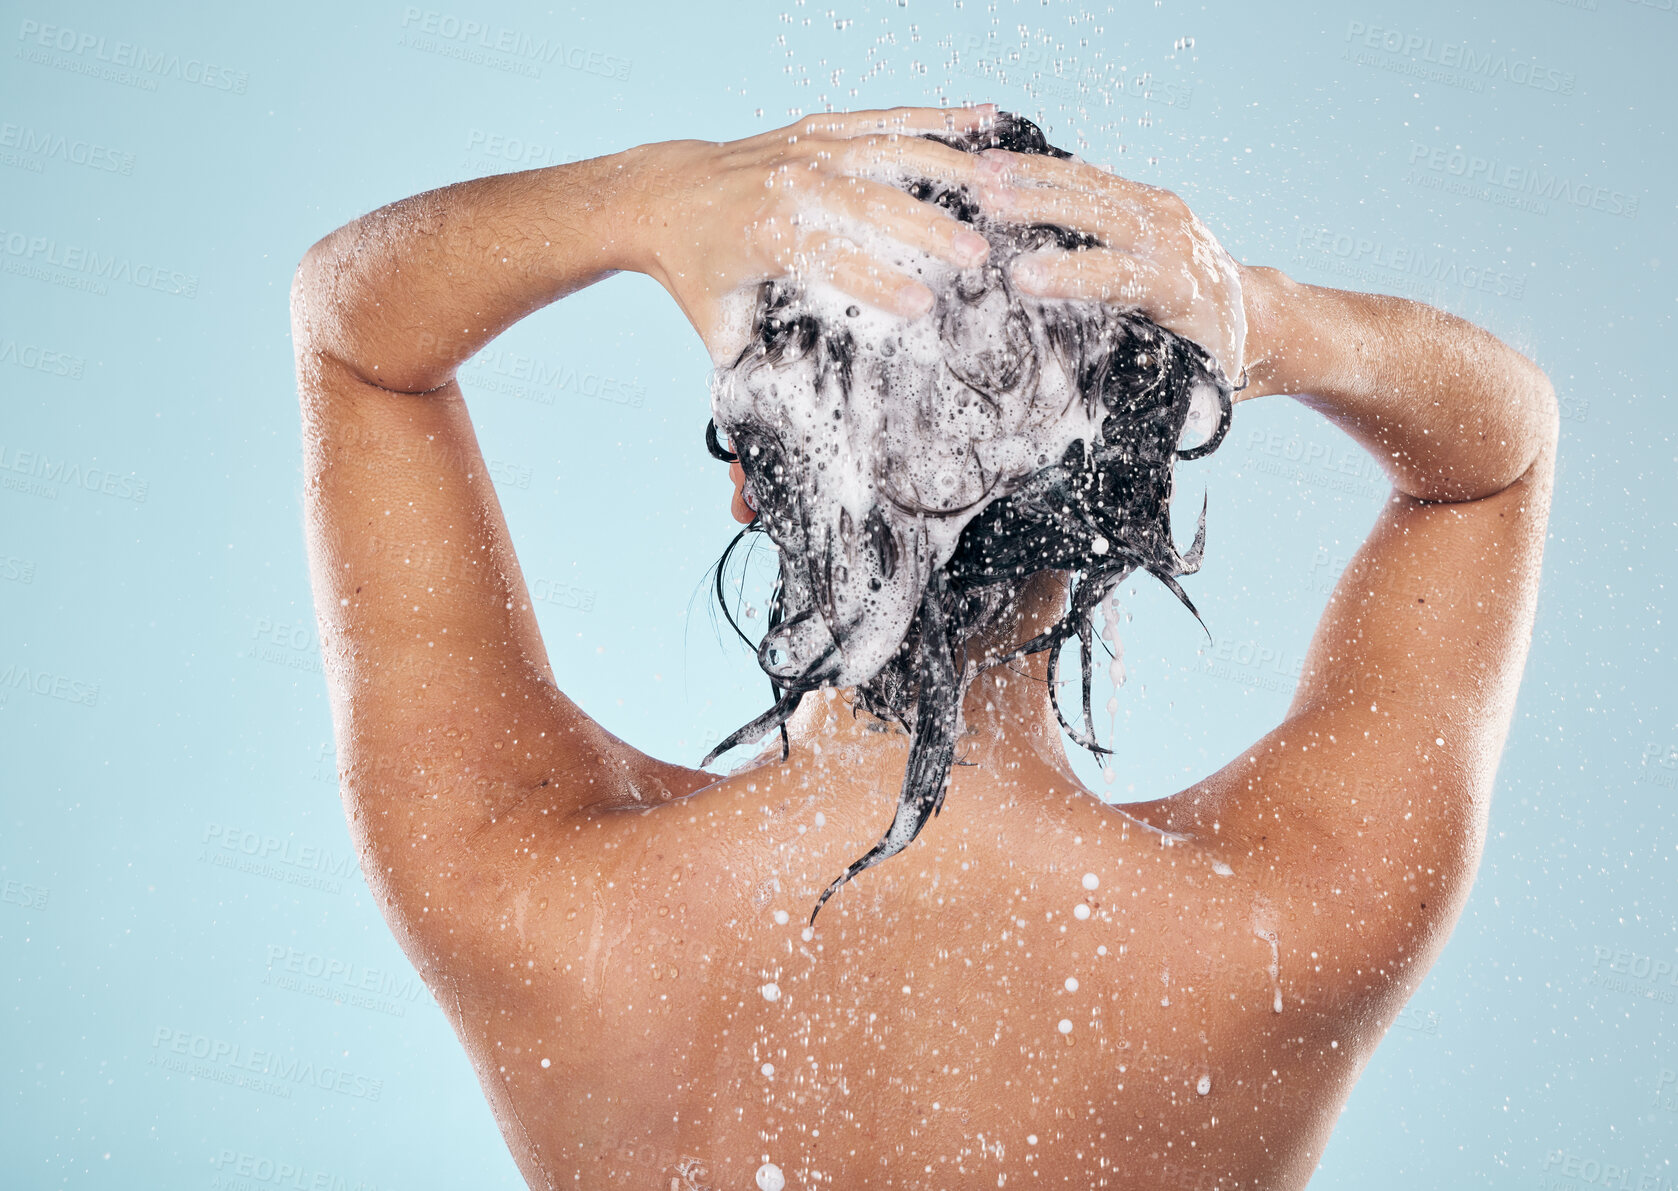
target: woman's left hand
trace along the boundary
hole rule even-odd
[[[981,206],[996,218],[1018,223],[1052,223],[1094,236],[1102,246],[1072,251],[1042,250],[1015,258],[1010,273],[1020,290],[1038,297],[1097,300],[1136,308],[1160,325],[1203,346],[1212,355],[1232,385],[1239,385],[1247,362],[1247,325],[1242,268],[1180,198],[1170,191],[1121,178],[1096,167],[1071,160],[991,150],[982,154],[979,171]]]

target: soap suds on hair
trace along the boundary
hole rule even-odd
[[[1095,609],[1134,570],[1147,570],[1194,610],[1176,579],[1198,568],[1204,535],[1204,508],[1191,550],[1180,554],[1171,537],[1169,509],[1175,462],[1210,452],[1228,432],[1232,388],[1207,351],[1123,307],[1034,298],[1015,289],[1007,269],[1014,256],[1050,245],[1069,251],[1096,244],[1089,236],[1048,225],[1023,226],[990,220],[965,189],[905,178],[908,192],[945,208],[988,239],[990,258],[966,270],[899,246],[871,244],[872,251],[926,282],[936,297],[932,312],[912,322],[862,306],[827,284],[780,278],[759,287],[748,346],[712,377],[712,451],[739,459],[756,519],[743,533],[765,532],[778,549],[780,567],[757,657],[777,696],[773,708],[720,743],[708,758],[784,725],[806,692],[824,687],[856,687],[862,708],[911,732],[911,750],[895,818],[883,839],[828,886],[816,908],[850,877],[907,846],[940,808],[961,730],[961,696],[978,670],[1025,654],[1048,650],[1052,699],[1061,645],[1078,638],[1083,675],[1083,729],[1054,707],[1071,736],[1100,755],[1090,704]],[[965,645],[1005,616],[1026,580],[1043,569],[1072,572],[1068,609],[1055,627],[1006,654],[969,666]],[[990,131],[940,140],[971,152],[993,147],[1061,156],[1030,122],[1004,114]],[[1116,636],[1116,608],[1105,626]]]

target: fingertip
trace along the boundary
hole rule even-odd
[[[1050,282],[1052,274],[1046,263],[1038,257],[1017,257],[1010,268],[1010,275],[1017,287],[1029,293],[1040,294],[1046,289]]]
[[[897,288],[896,303],[900,313],[911,320],[917,319],[929,312],[934,304],[934,296],[929,288],[917,282],[909,281]]]
[[[976,267],[981,264],[988,258],[990,250],[989,242],[981,235],[965,228],[958,229],[952,239],[952,247],[958,263],[969,268]]]

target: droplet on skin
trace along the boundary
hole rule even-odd
[[[760,1069],[763,1076],[768,1077],[773,1077],[775,1069],[772,1063],[765,1062]]]
[[[540,1062],[540,1066],[545,1069],[551,1067],[551,1060],[547,1058],[543,1058]]]
[[[1064,1035],[1071,1033],[1074,1024],[1068,1019],[1061,1019],[1058,1023],[1057,1027],[1060,1033]]]
[[[785,1186],[785,1180],[780,1168],[771,1162],[765,1162],[756,1172],[755,1180],[760,1191],[782,1191]]]
[[[824,813],[817,811],[814,816],[814,820],[815,826],[819,828],[825,826],[826,820]]]
[[[1211,1081],[1209,1075],[1202,1075],[1199,1079],[1196,1085],[1196,1089],[1197,1093],[1203,1096],[1209,1094],[1211,1087]]]
[[[1078,980],[1074,977],[1069,977],[1065,978],[1064,986],[1068,992],[1076,992],[1079,986]]]
[[[1221,861],[1213,861],[1212,868],[1215,874],[1225,877],[1232,876],[1233,872],[1232,868],[1227,864]]]
[[[1086,903],[1078,903],[1074,908],[1073,913],[1075,918],[1081,921],[1089,918],[1091,913],[1090,908]]]
[[[802,940],[807,942],[813,939],[813,928],[809,927],[805,927],[801,932],[801,936]]]
[[[770,982],[763,985],[760,990],[765,1000],[772,1002],[778,1001],[781,995],[781,991],[776,983]]]
[[[783,909],[775,911],[773,916],[775,921],[778,925],[786,925],[789,921],[789,913]]]
[[[1085,873],[1082,879],[1083,887],[1087,890],[1094,891],[1099,887],[1100,881],[1098,876],[1093,873]]]

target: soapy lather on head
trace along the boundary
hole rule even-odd
[[[1099,247],[1093,237],[1055,225],[1012,223],[990,216],[967,188],[906,177],[898,182],[915,197],[942,206],[989,241],[990,256],[976,267],[960,268],[902,246],[874,246],[876,254],[925,281],[935,296],[930,314],[912,321],[867,308],[817,280],[776,279],[757,290],[750,343],[712,379],[711,450],[740,464],[755,519],[744,533],[763,531],[779,550],[780,571],[757,656],[777,695],[774,707],[720,743],[706,759],[783,725],[805,693],[826,686],[856,687],[860,707],[910,732],[910,756],[893,823],[884,838],[828,887],[816,909],[850,877],[907,846],[941,805],[961,728],[961,694],[981,669],[1048,649],[1052,692],[1061,645],[1078,637],[1083,671],[1083,728],[1060,721],[1080,744],[1102,754],[1090,716],[1093,611],[1137,568],[1153,574],[1194,611],[1176,578],[1197,570],[1204,539],[1204,506],[1191,550],[1178,553],[1168,523],[1174,464],[1214,450],[1229,428],[1234,388],[1209,351],[1121,305],[1035,298],[1017,287],[1008,269],[1015,257],[1047,247],[1073,251]],[[1003,619],[1027,579],[1043,570],[1071,572],[1068,607],[1055,626],[1029,641],[972,657],[967,646]],[[979,133],[933,137],[970,153],[992,148],[1065,157],[1028,121],[1005,114]]]

